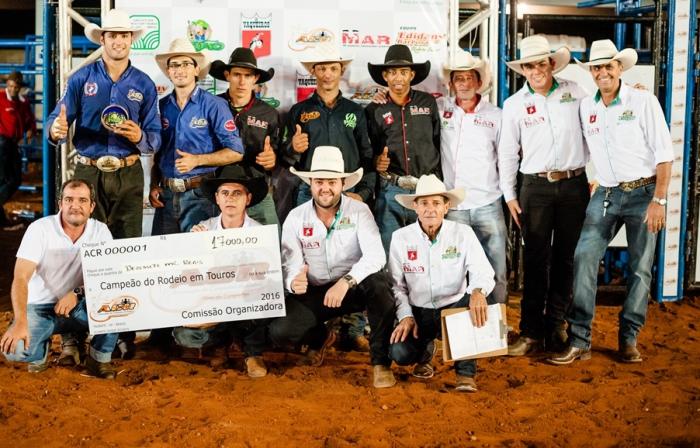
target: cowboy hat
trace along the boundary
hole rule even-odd
[[[566,47],[562,47],[553,52],[550,49],[549,41],[543,35],[535,35],[529,36],[523,39],[520,44],[520,59],[506,62],[507,66],[512,70],[522,75],[523,73],[521,65],[527,63],[538,61],[549,58],[554,59],[554,64],[553,75],[565,69],[569,62],[571,57],[570,50]]]
[[[345,179],[343,187],[343,191],[350,189],[356,185],[362,179],[364,169],[360,168],[353,172],[347,173],[344,171],[345,167],[343,157],[339,148],[331,146],[319,146],[314,149],[311,164],[310,171],[298,171],[293,167],[290,168],[290,172],[300,177],[303,182],[310,184],[310,178],[331,179]]]
[[[309,52],[304,55],[300,62],[310,74],[314,65],[321,63],[326,63],[339,62],[344,68],[354,60],[351,58],[345,58],[341,56],[339,48],[331,43],[323,43],[317,45]]]
[[[213,61],[208,74],[215,78],[224,81],[228,81],[225,76],[225,71],[229,71],[234,67],[250,69],[254,71],[259,77],[256,84],[261,84],[270,80],[274,75],[274,68],[271,68],[266,71],[257,67],[257,60],[253,51],[248,48],[242,47],[237,47],[231,54],[227,64],[220,60]]]
[[[383,64],[376,64],[368,63],[368,69],[371,77],[376,83],[383,86],[388,86],[382,75],[383,71],[390,68],[408,67],[415,71],[415,75],[410,85],[416,85],[426,79],[430,72],[430,61],[426,61],[422,63],[414,63],[410,49],[406,45],[394,44],[389,47],[385,55],[385,59]]]
[[[251,207],[261,202],[266,196],[268,192],[268,186],[264,175],[249,167],[244,167],[237,163],[232,165],[227,165],[218,169],[216,177],[205,179],[202,184],[202,189],[212,202],[215,202],[214,197],[216,192],[221,185],[227,183],[237,183],[243,185],[252,196],[250,204],[246,207]]]
[[[176,56],[185,56],[191,58],[200,68],[199,79],[205,78],[208,73],[210,66],[209,61],[205,53],[197,52],[191,42],[185,38],[176,38],[171,42],[167,51],[156,55],[155,58],[157,64],[163,73],[169,77],[167,65],[169,59]]]
[[[450,81],[452,71],[465,71],[474,70],[478,72],[482,84],[476,93],[483,93],[490,88],[491,80],[491,73],[487,61],[471,55],[471,53],[466,51],[458,51],[453,65],[445,64],[443,67],[443,77],[446,81]]]
[[[415,209],[414,200],[420,197],[438,195],[446,197],[450,202],[450,206],[454,207],[462,202],[465,197],[465,190],[462,188],[456,188],[448,191],[443,183],[435,174],[430,175],[422,175],[418,181],[415,194],[397,194],[395,197],[396,201],[406,208]]]
[[[593,42],[590,50],[589,61],[585,63],[575,59],[578,66],[589,72],[589,66],[604,65],[611,61],[616,60],[620,62],[622,66],[622,71],[625,71],[632,67],[636,64],[638,57],[637,52],[633,49],[629,48],[618,51],[614,43],[608,39],[603,40],[598,40]]]
[[[140,38],[144,31],[143,29],[138,29],[131,26],[130,18],[127,12],[117,9],[113,9],[108,11],[103,21],[101,27],[93,23],[88,24],[84,29],[85,36],[92,42],[100,46],[100,38],[103,32],[132,32],[132,41],[135,42]]]

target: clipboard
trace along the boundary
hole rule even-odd
[[[506,343],[505,348],[477,354],[472,356],[462,357],[457,359],[453,359],[450,349],[449,336],[447,331],[445,317],[454,314],[461,312],[468,311],[468,308],[451,308],[442,310],[441,315],[441,324],[443,344],[443,362],[452,362],[462,360],[484,358],[505,355],[508,353],[507,344],[507,337],[508,331],[506,315],[506,304],[500,304],[501,312],[501,319],[499,323],[501,337]]]

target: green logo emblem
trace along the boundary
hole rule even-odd
[[[572,95],[570,92],[564,92],[561,97],[560,102],[561,103],[568,103],[573,102],[576,100]]]
[[[630,121],[635,119],[636,118],[632,110],[625,110],[619,117],[619,121]]]
[[[143,35],[135,42],[131,45],[133,50],[156,50],[160,44],[160,31],[161,29],[159,17],[152,15],[132,15],[130,17],[132,25],[136,28],[144,29]]]
[[[280,106],[280,101],[277,99],[273,97],[268,97],[262,96],[264,97],[259,98],[264,102],[271,106],[271,107],[276,108]]]
[[[212,34],[212,29],[206,21],[199,19],[191,21],[188,21],[188,37],[197,52],[207,49],[213,51],[221,51],[224,47],[223,42],[210,39]]]
[[[345,115],[344,125],[347,127],[354,129],[356,126],[357,122],[357,118],[355,114],[353,113],[349,113]]]
[[[442,255],[442,259],[449,259],[458,258],[461,254],[462,253],[458,252],[456,246],[449,246]]]

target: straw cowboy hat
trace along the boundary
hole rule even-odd
[[[106,15],[101,27],[93,23],[88,24],[84,29],[84,33],[89,40],[95,44],[100,45],[100,38],[103,32],[131,32],[133,42],[137,41],[143,33],[144,29],[138,29],[131,26],[130,18],[127,12],[117,9],[111,9]]]
[[[483,93],[490,88],[491,80],[491,73],[487,61],[471,55],[471,53],[466,51],[458,51],[456,56],[454,65],[445,64],[443,67],[443,77],[446,81],[450,80],[451,73],[454,71],[466,71],[473,70],[478,71],[482,85],[476,93]]]
[[[227,165],[218,169],[216,177],[205,179],[202,184],[202,189],[209,198],[214,202],[214,196],[218,188],[225,183],[237,183],[242,185],[252,194],[251,203],[246,207],[251,207],[261,202],[266,196],[268,192],[268,186],[264,175],[255,171],[249,167],[244,167],[237,163],[232,165]]]
[[[550,49],[549,41],[543,36],[539,35],[535,35],[524,38],[520,44],[520,59],[506,62],[507,66],[512,70],[522,75],[523,73],[521,64],[533,62],[549,58],[554,59],[554,64],[553,75],[565,69],[570,60],[571,56],[569,49],[566,47],[562,47],[553,52]]]
[[[261,84],[271,80],[275,73],[274,68],[269,68],[267,71],[257,67],[257,60],[253,51],[248,48],[240,47],[235,49],[231,54],[227,64],[220,60],[212,62],[209,72],[212,77],[224,81],[228,81],[225,76],[224,72],[229,71],[234,67],[252,69],[259,77],[257,84]]]
[[[414,200],[420,197],[438,195],[446,197],[450,202],[450,206],[453,207],[461,203],[465,197],[465,190],[462,188],[456,188],[451,190],[447,190],[443,182],[438,179],[436,175],[433,174],[429,175],[422,175],[418,181],[415,194],[397,194],[395,197],[396,201],[406,208],[415,209]]]
[[[302,55],[300,62],[310,74],[314,65],[321,63],[326,63],[339,62],[344,68],[354,60],[351,58],[345,58],[341,55],[338,47],[331,43],[323,43],[317,45],[310,51]]]
[[[575,59],[578,66],[589,72],[589,66],[604,65],[611,61],[616,60],[620,62],[622,66],[622,71],[626,71],[636,64],[638,57],[637,52],[633,49],[629,48],[618,51],[614,43],[608,39],[603,40],[598,40],[593,42],[590,50],[589,61],[585,63]]]
[[[310,184],[310,178],[331,179],[345,179],[343,187],[343,191],[350,189],[356,185],[361,179],[363,175],[363,169],[360,168],[353,172],[347,174],[344,170],[344,161],[340,149],[332,146],[317,146],[314,151],[311,164],[310,171],[306,172],[302,171],[298,171],[293,167],[290,168],[290,172],[300,177],[303,182]]]
[[[430,72],[430,61],[426,61],[422,63],[414,63],[411,51],[407,45],[395,44],[389,47],[385,55],[385,59],[383,64],[376,64],[368,63],[368,70],[373,80],[378,84],[383,86],[387,86],[387,82],[383,79],[382,72],[390,68],[408,67],[415,71],[415,75],[410,84],[415,85],[426,79]]]
[[[191,58],[200,68],[199,79],[205,78],[209,71],[210,65],[209,61],[206,55],[200,52],[197,52],[190,41],[185,38],[176,38],[171,42],[167,51],[156,55],[155,58],[157,64],[163,73],[169,77],[167,65],[169,59],[176,56],[185,56]]]

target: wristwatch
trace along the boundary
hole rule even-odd
[[[662,206],[666,206],[667,204],[667,199],[665,198],[658,198],[654,196],[653,198],[652,196],[652,202],[656,203]]]
[[[83,300],[85,296],[84,291],[84,289],[81,285],[80,287],[76,287],[73,291],[76,295],[78,300]]]
[[[357,281],[349,274],[347,274],[342,277],[343,281],[344,279],[348,284],[349,288],[351,289],[357,285]]]

